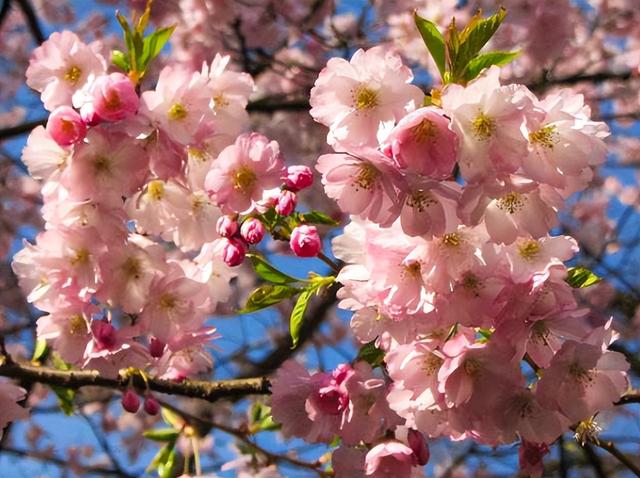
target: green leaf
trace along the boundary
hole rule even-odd
[[[292,349],[296,347],[298,343],[301,329],[303,324],[304,316],[308,303],[313,294],[316,290],[313,286],[304,290],[300,295],[292,311],[290,318],[290,333],[292,340]]]
[[[244,307],[237,312],[242,313],[247,313],[257,311],[278,303],[285,299],[292,297],[299,293],[301,289],[287,285],[271,284],[266,284],[253,291],[248,298]]]
[[[493,36],[506,16],[506,9],[500,8],[499,12],[485,19],[475,17],[469,25],[460,33],[459,37],[460,45],[452,68],[454,79],[462,79],[470,61],[476,57],[480,51]]]
[[[133,36],[127,19],[123,15],[116,11],[116,17],[120,25],[123,30],[123,34],[126,46],[130,56],[134,50],[133,40]]]
[[[256,402],[251,409],[251,420],[249,429],[250,433],[254,434],[261,431],[273,431],[279,429],[280,425],[272,420],[271,407],[261,402]]]
[[[175,449],[171,449],[165,461],[159,464],[157,468],[159,478],[171,478],[174,476],[173,471],[175,464],[177,454],[176,453]]]
[[[375,346],[375,339],[374,341],[369,342],[361,347],[356,360],[364,361],[370,364],[374,368],[378,367],[383,363],[384,359],[384,351]]]
[[[317,211],[309,211],[311,212],[301,213],[299,216],[300,221],[303,223],[316,224],[334,226],[336,226],[340,223],[331,217],[323,212]]]
[[[304,281],[303,280],[292,277],[280,271],[270,264],[261,256],[251,253],[250,258],[256,272],[259,276],[267,281],[277,284],[285,284]]]
[[[180,434],[180,430],[173,428],[164,428],[160,429],[155,429],[147,430],[143,432],[143,436],[148,439],[160,442],[169,442],[177,440]]]
[[[601,281],[602,279],[588,269],[583,267],[574,267],[569,269],[565,281],[574,288],[583,288],[588,287]]]
[[[117,67],[126,72],[128,72],[130,68],[129,61],[126,55],[121,51],[117,50],[113,50],[111,54],[111,62]]]
[[[442,77],[444,79],[446,67],[446,50],[445,41],[436,24],[420,16],[416,11],[414,14],[414,20],[419,31],[428,49],[431,54]]]
[[[33,355],[31,361],[35,363],[41,363],[45,359],[48,352],[47,342],[43,339],[37,339],[35,345]]]
[[[52,385],[51,388],[57,396],[59,405],[62,411],[68,416],[72,415],[74,407],[73,401],[75,396],[75,390],[55,385]]]
[[[176,27],[176,25],[171,25],[173,26],[163,28],[155,31],[144,39],[143,48],[141,57],[140,68],[145,70],[150,62],[159,55],[161,51],[168,41]]]
[[[168,443],[159,450],[158,451],[145,471],[148,473],[154,470],[158,470],[158,476],[164,476],[161,474],[161,470],[164,471],[166,467],[170,465],[169,472],[173,466],[175,462],[175,452],[174,448],[176,444],[175,440]]]
[[[502,66],[507,64],[517,57],[521,53],[518,51],[509,52],[505,51],[494,51],[479,55],[471,60],[468,65],[465,75],[465,80],[470,81],[475,78],[485,69],[493,65]]]

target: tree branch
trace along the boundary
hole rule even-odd
[[[34,39],[38,45],[42,44],[46,40],[34,9],[29,0],[15,0],[19,7],[22,11],[30,31]]]
[[[76,389],[87,386],[95,386],[116,389],[123,389],[131,385],[140,390],[146,389],[148,383],[149,390],[161,393],[186,397],[197,398],[212,402],[222,398],[239,398],[247,395],[268,394],[270,385],[268,378],[264,377],[257,377],[215,381],[187,380],[177,382],[150,377],[146,383],[140,374],[129,375],[122,372],[117,378],[102,377],[98,371],[63,371],[19,363],[6,363],[0,366],[0,375],[19,380],[25,384],[38,383]]]

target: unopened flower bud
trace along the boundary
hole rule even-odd
[[[97,78],[91,88],[94,110],[103,119],[109,121],[118,121],[136,113],[139,105],[139,98],[135,90],[135,86],[127,76],[117,72]]]
[[[252,244],[256,244],[260,242],[264,237],[266,231],[264,226],[260,220],[255,218],[249,218],[243,222],[240,232],[241,236],[247,243]]]
[[[151,337],[149,345],[149,351],[150,355],[154,358],[160,358],[164,354],[165,344],[160,340],[154,337]]]
[[[311,186],[313,182],[313,172],[308,166],[298,165],[287,167],[287,175],[285,179],[285,186],[293,191],[299,191],[307,188]]]
[[[247,248],[246,244],[242,239],[232,238],[226,238],[226,243],[223,248],[222,257],[224,261],[228,266],[232,267],[237,266],[243,263],[245,257],[247,252]]]
[[[296,255],[302,257],[315,257],[321,250],[322,245],[320,237],[315,226],[302,225],[297,227],[291,232],[290,243],[291,248]]]
[[[297,202],[297,197],[295,193],[291,191],[287,190],[282,190],[279,195],[275,207],[276,212],[281,215],[287,216],[294,212]]]
[[[230,216],[225,215],[220,217],[217,222],[216,227],[218,234],[222,237],[230,238],[236,235],[238,231],[239,226],[236,220]]]
[[[130,388],[128,388],[124,393],[122,397],[121,403],[124,410],[131,413],[136,413],[140,406],[140,400],[138,396],[135,391]]]
[[[413,429],[409,429],[408,434],[408,442],[409,446],[413,451],[413,460],[415,463],[415,465],[422,466],[426,465],[428,463],[430,456],[430,452],[427,444],[423,434]]]
[[[154,416],[158,414],[160,410],[160,405],[158,401],[150,394],[145,397],[145,400],[143,406],[144,411],[148,414]]]
[[[117,339],[117,329],[105,320],[94,320],[91,325],[91,329],[94,340],[99,350],[110,349],[115,346]]]
[[[53,111],[49,117],[47,122],[46,129],[55,142],[62,146],[68,146],[82,141],[86,135],[86,126],[80,114],[72,108],[68,106],[60,106]]]

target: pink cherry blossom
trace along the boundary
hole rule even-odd
[[[315,226],[303,225],[295,227],[291,234],[290,245],[292,250],[298,257],[314,257],[321,251],[322,247],[321,239]]]
[[[241,212],[250,208],[253,201],[259,200],[262,196],[263,191],[280,185],[285,171],[283,162],[277,142],[268,140],[265,136],[255,133],[247,133],[239,136],[234,144],[225,148],[214,163],[205,180],[205,187],[212,200],[225,212]]]
[[[41,98],[47,110],[52,111],[59,106],[65,105],[70,106],[75,93],[80,91],[96,77],[105,73],[106,63],[103,57],[97,52],[97,48],[93,45],[87,45],[80,40],[76,34],[69,31],[53,32],[50,38],[37,48],[33,53],[26,73],[28,85],[37,91],[41,92]]]
[[[310,102],[312,107],[310,113],[315,120],[329,127],[328,143],[332,145],[372,146],[385,137],[398,120],[421,104],[423,94],[420,89],[409,84],[413,77],[411,71],[403,65],[399,55],[380,46],[365,50],[358,50],[349,61],[338,58],[332,58],[321,72],[311,92]]]

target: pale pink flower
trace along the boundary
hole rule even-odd
[[[501,174],[515,173],[527,155],[527,139],[523,131],[525,122],[529,116],[538,114],[533,107],[531,94],[523,87],[518,85],[500,86],[498,67],[492,67],[465,87],[455,84],[450,84],[443,90],[442,101],[444,111],[451,119],[452,126],[460,140],[460,153],[459,162],[461,175],[466,181],[473,182],[493,178]]]
[[[287,175],[285,179],[285,183],[286,187],[295,192],[305,189],[311,186],[313,182],[313,171],[308,166],[300,165],[296,165],[287,167]]]
[[[569,340],[565,342],[551,361],[550,365],[545,371],[537,386],[537,391],[541,401],[548,407],[556,407],[573,423],[590,418],[595,412],[611,408],[627,389],[628,385],[627,371],[630,365],[622,354],[612,351],[603,351],[601,346]]]
[[[81,144],[76,147],[67,167],[60,178],[61,183],[69,192],[71,198],[78,200],[93,199],[114,196],[127,196],[131,194],[143,185],[147,172],[148,160],[143,149],[126,135],[109,132],[103,129],[92,128],[87,135],[86,142]]]
[[[22,388],[17,386],[6,380],[0,380],[0,438],[2,435],[2,431],[8,423],[17,420],[29,418],[29,412],[24,408],[18,405],[17,402],[23,400],[26,396],[26,391]]]
[[[253,201],[260,200],[264,191],[281,185],[285,171],[282,156],[277,142],[268,140],[265,136],[255,133],[248,133],[239,136],[234,144],[225,148],[214,162],[205,180],[205,189],[214,202],[225,212],[241,212],[250,208]]]
[[[171,338],[183,333],[193,332],[200,328],[206,315],[210,310],[209,292],[204,284],[185,277],[181,269],[175,265],[169,269],[165,275],[158,275],[153,279],[149,288],[150,293],[145,306],[140,316],[140,323],[146,328],[157,338],[165,343],[169,343]]]
[[[73,95],[81,90],[96,77],[105,73],[106,63],[104,59],[97,51],[97,47],[93,45],[87,45],[80,40],[76,34],[66,30],[61,32],[55,32],[41,45],[32,54],[29,66],[26,72],[27,85],[41,93],[41,98],[46,109],[50,111],[61,105],[71,105]]]
[[[445,179],[451,177],[457,157],[458,138],[450,128],[450,120],[444,116],[442,110],[432,107],[426,107],[418,109],[402,118],[386,138],[382,147],[384,152],[395,159],[401,169],[419,175],[434,179]]]
[[[199,72],[192,73],[168,66],[160,72],[155,90],[144,92],[141,97],[140,112],[151,120],[154,125],[168,135],[171,140],[184,145],[188,145],[194,142],[194,138],[200,127],[213,122],[213,113],[209,107],[211,97],[210,90],[207,85],[207,78]]]
[[[50,136],[61,146],[69,146],[83,140],[86,134],[87,129],[85,123],[77,112],[72,108],[68,106],[59,106],[51,113],[47,121],[46,129]]]
[[[469,186],[463,191],[458,208],[458,216],[466,225],[476,225],[484,221],[486,229],[493,241],[497,243],[511,244],[520,236],[539,238],[547,235],[548,231],[557,224],[557,212],[563,202],[558,192],[549,186],[537,183],[523,177],[513,176],[503,181],[489,184],[480,184]]]
[[[66,166],[67,161],[71,153],[70,149],[59,145],[49,134],[43,126],[39,126],[32,130],[27,139],[27,143],[22,152],[22,160],[27,167],[31,176],[35,179],[39,180],[58,179],[60,173]]]
[[[393,179],[400,181],[400,173],[390,159],[378,151],[372,150],[364,150],[355,155],[345,153],[327,154],[319,157],[316,168],[322,175],[322,182],[326,193],[331,199],[335,200],[342,211],[370,220],[384,226],[390,225],[398,215],[398,194],[394,186]]]
[[[50,314],[39,318],[37,322],[37,338],[47,340],[66,362],[76,365],[82,365],[84,351],[92,339],[89,327],[92,315],[100,312],[98,307],[78,301],[74,301],[55,310]]]
[[[523,169],[529,177],[561,189],[567,188],[567,176],[579,177],[585,169],[602,163],[606,155],[606,147],[603,140],[609,135],[609,129],[605,123],[590,120],[591,110],[585,105],[583,97],[565,90],[560,93],[550,95],[535,105],[546,114],[528,125],[529,155],[523,163]]]
[[[339,58],[331,58],[320,74],[311,93],[310,103],[312,107],[310,113],[315,120],[329,127],[328,143],[332,145],[374,146],[385,137],[397,121],[421,104],[423,94],[419,88],[409,84],[414,79],[410,69],[403,65],[399,55],[381,46],[377,46],[367,50],[358,50],[349,61]]]
[[[247,73],[238,73],[228,69],[229,62],[231,57],[217,54],[208,69],[204,64],[202,75],[209,78],[208,85],[211,96],[211,104],[215,117],[215,125],[217,134],[221,132],[232,137],[236,136],[246,129],[249,123],[249,119],[246,108],[250,95],[256,90],[252,77]]]

